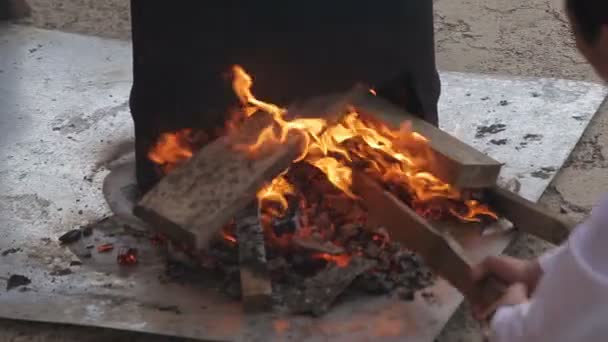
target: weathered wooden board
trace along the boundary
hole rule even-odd
[[[378,97],[368,94],[368,96],[359,97],[354,104],[359,111],[373,115],[397,126],[402,122],[411,121],[412,130],[424,136],[429,139],[430,146],[434,153],[434,159],[431,166],[431,172],[442,180],[459,188],[480,188],[493,187],[496,183],[502,164],[458,139],[421,119],[410,114],[390,103]]]
[[[356,170],[353,174],[353,188],[356,194],[361,197],[364,206],[368,209],[370,217],[374,217],[374,222],[386,228],[392,238],[400,242],[406,247],[418,253],[432,270],[445,279],[467,297],[482,303],[492,303],[502,297],[503,289],[492,282],[479,286],[473,281],[471,271],[472,263],[468,258],[459,243],[449,235],[443,234],[436,229],[426,220],[394,196],[385,190],[371,178]]]
[[[355,256],[345,267],[340,267],[332,263],[328,264],[327,268],[323,270],[313,277],[306,279],[304,289],[294,288],[287,297],[287,305],[291,312],[296,313],[311,313],[317,317],[327,312],[333,303],[358,276],[374,267],[376,263],[375,261]]]
[[[514,193],[497,186],[488,190],[487,189],[485,198],[490,206],[499,213],[507,218],[514,224],[517,229],[536,236],[554,244],[560,244],[566,240],[574,226],[574,223],[551,214],[541,206],[526,199]]]
[[[175,241],[183,243],[189,247],[199,249],[205,247],[210,238],[240,210],[246,207],[255,196],[256,191],[265,183],[284,171],[300,153],[300,137],[296,135],[290,136],[286,144],[278,145],[271,150],[255,157],[236,149],[237,146],[254,142],[263,127],[267,126],[272,121],[266,113],[256,113],[244,123],[238,135],[225,136],[211,143],[202,149],[189,160],[166,176],[151,190],[145,195],[135,208],[135,214]]]
[[[238,217],[237,222],[236,232],[239,250],[239,258],[241,290],[241,294],[243,306],[246,312],[266,312],[272,310],[272,284],[268,270],[263,229],[259,221],[257,214],[256,206],[252,206],[251,210],[245,210],[246,216]]]
[[[134,213],[173,240],[193,249],[203,249],[212,236],[239,211],[245,208],[250,201],[255,198],[255,193],[266,183],[288,168],[301,152],[302,135],[295,133],[290,135],[285,143],[276,145],[271,149],[253,156],[235,147],[253,144],[264,128],[272,122],[270,116],[264,113],[257,113],[245,120],[238,133],[225,136],[209,144],[199,151],[189,160],[166,176],[151,190],[142,199],[135,208]],[[302,103],[289,109],[291,115],[313,115],[326,118],[330,123],[338,120],[346,113],[349,103],[362,94],[362,88],[356,87],[351,91],[336,97],[326,97],[315,99],[309,103]]]

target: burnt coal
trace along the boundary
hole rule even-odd
[[[82,232],[78,229],[74,229],[67,232],[59,237],[59,241],[63,244],[69,244],[77,241],[81,238],[82,234]]]
[[[70,268],[66,268],[62,269],[58,269],[51,272],[50,271],[50,275],[55,276],[63,276],[68,275],[73,273]]]
[[[6,256],[10,254],[16,253],[21,251],[21,248],[11,248],[4,250],[1,254],[2,256]]]
[[[27,277],[22,275],[14,274],[9,277],[9,278],[7,282],[6,290],[9,291],[17,287],[31,284],[31,280]]]

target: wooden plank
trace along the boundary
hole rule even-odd
[[[257,214],[256,206],[252,206],[249,210],[245,210],[241,216],[237,218],[237,223],[236,232],[239,250],[239,257],[241,292],[243,306],[246,312],[267,312],[272,310],[272,285],[268,269],[265,248],[264,233]]]
[[[188,161],[163,178],[156,186],[145,195],[135,208],[134,213],[173,240],[195,249],[202,249],[221,227],[234,217],[237,212],[245,208],[255,196],[256,191],[266,182],[285,170],[300,153],[300,136],[290,136],[287,143],[276,147],[260,156],[254,158],[246,153],[235,150],[237,146],[254,142],[261,129],[271,123],[270,117],[264,113],[258,113],[245,121],[239,135],[222,137],[203,148]]]
[[[568,237],[574,226],[574,223],[549,213],[549,211],[534,203],[514,193],[497,186],[486,191],[485,199],[492,209],[509,219],[515,226],[518,230],[531,234],[554,244],[561,244]]]
[[[411,121],[413,131],[426,137],[434,154],[434,158],[430,171],[440,179],[459,188],[476,189],[480,188],[493,187],[496,183],[502,164],[449,134],[419,118],[407,113],[389,102],[378,97],[369,95],[358,98],[354,105],[359,111],[373,115],[394,125],[398,125],[405,121]]]
[[[313,277],[306,279],[302,285],[291,290],[286,297],[287,305],[291,313],[311,313],[316,316],[326,313],[334,302],[358,276],[376,266],[376,261],[356,256],[355,255],[345,267],[340,267],[333,263],[328,264],[326,268]]]
[[[472,263],[468,258],[459,243],[450,236],[443,234],[437,230],[427,221],[394,196],[385,190],[371,178],[356,170],[353,174],[353,188],[356,194],[361,197],[362,201],[375,223],[381,224],[388,231],[390,236],[420,255],[431,269],[450,283],[468,298],[484,304],[493,303],[503,295],[503,287],[494,280],[489,281],[481,286],[473,281],[471,275]]]
[[[256,140],[263,128],[268,126],[271,122],[270,116],[264,113],[257,113],[245,121],[239,133],[223,137],[209,144],[199,151],[189,160],[166,176],[151,190],[142,199],[134,209],[134,213],[173,240],[191,249],[203,249],[219,229],[255,198],[255,193],[266,183],[288,168],[301,152],[301,136],[297,134],[290,135],[287,142],[256,156],[235,150],[235,147],[250,144]],[[329,113],[328,121],[335,122],[346,113],[348,104],[363,91],[357,87],[344,95],[320,101],[315,100],[311,110],[305,103],[289,110],[290,113]]]

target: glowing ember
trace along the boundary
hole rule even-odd
[[[97,249],[97,250],[99,253],[103,253],[111,251],[114,249],[114,245],[110,243],[106,243],[108,244],[103,244],[98,246]]]
[[[237,244],[237,240],[235,236],[232,235],[225,230],[222,230],[222,235],[223,239],[231,244]]]
[[[137,264],[138,258],[137,260],[138,250],[135,248],[121,248],[118,253],[117,258],[117,260],[118,264],[123,265],[132,265]]]
[[[347,267],[352,257],[351,256],[347,254],[337,255],[333,255],[326,253],[319,253],[313,255],[313,258],[326,260],[327,262],[331,262],[335,263],[338,267]]]

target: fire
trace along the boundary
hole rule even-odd
[[[191,129],[186,129],[175,133],[164,133],[161,135],[159,140],[149,153],[148,158],[155,163],[161,166],[165,174],[173,170],[174,167],[191,158],[193,153],[188,141],[191,134]]]
[[[464,201],[459,190],[444,182],[428,172],[429,163],[433,162],[428,140],[412,130],[407,122],[396,130],[376,120],[365,118],[353,108],[339,123],[330,124],[322,118],[308,119],[297,118],[290,120],[286,119],[287,110],[266,102],[258,100],[252,93],[253,79],[239,66],[234,66],[233,71],[233,88],[245,108],[248,116],[259,110],[267,113],[273,118],[273,123],[262,131],[255,143],[244,147],[249,153],[256,153],[265,146],[283,143],[290,132],[296,132],[304,137],[305,142],[302,154],[296,161],[302,160],[320,169],[335,186],[351,197],[356,198],[351,189],[352,183],[352,165],[357,161],[365,161],[368,165],[366,171],[390,186],[395,187],[406,194],[413,206],[422,207],[427,203],[443,200],[444,212],[465,221],[478,221],[481,215],[496,217],[487,207],[475,201]],[[263,197],[274,198],[284,207],[286,203],[284,196],[292,188],[284,185],[285,180],[280,176],[282,186],[270,191],[264,189],[258,193],[258,198],[261,202]],[[458,202],[467,210],[455,210],[450,202]],[[369,91],[375,95],[374,90]],[[424,210],[418,212],[424,214]]]
[[[272,181],[257,192],[257,196],[259,203],[259,207],[270,208],[264,205],[269,202],[277,203],[281,207],[277,209],[267,209],[276,217],[282,216],[289,206],[287,198],[285,196],[289,194],[294,194],[294,188],[282,174],[274,179]]]
[[[357,197],[352,190],[352,174],[355,167],[379,181],[390,191],[408,204],[422,216],[434,219],[453,217],[465,222],[478,222],[483,217],[498,218],[489,208],[477,201],[465,199],[459,190],[437,178],[428,171],[434,161],[432,151],[426,138],[412,130],[408,121],[395,129],[351,107],[337,122],[329,122],[322,118],[294,118],[296,113],[287,113],[286,109],[257,99],[252,93],[253,79],[242,67],[234,65],[232,85],[234,91],[241,103],[243,111],[227,123],[227,133],[238,132],[238,120],[245,119],[259,111],[267,113],[272,119],[272,124],[262,130],[254,143],[236,147],[242,151],[253,154],[260,153],[268,146],[285,143],[290,134],[299,134],[303,139],[302,153],[294,162],[305,162],[319,169],[331,183],[351,200],[355,201]],[[163,134],[149,154],[149,159],[160,166],[165,174],[193,156],[192,130],[186,129],[178,132]],[[296,190],[287,177],[288,169],[257,192],[259,207],[265,211],[262,219],[282,218],[290,206],[289,197],[296,195]],[[346,266],[351,258],[348,254],[333,255],[325,253],[317,253],[312,257],[335,263],[339,266]],[[270,236],[279,245],[289,245],[289,234],[281,236]],[[223,239],[235,245],[237,241],[233,235],[223,231]],[[374,240],[384,246],[389,237],[374,236]],[[306,234],[307,224],[302,224],[298,234]],[[375,90],[369,89],[371,94],[376,95]],[[299,220],[310,220],[304,216]]]

